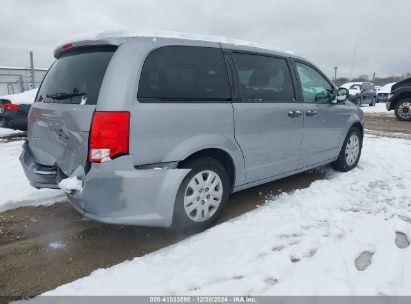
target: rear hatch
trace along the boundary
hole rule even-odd
[[[72,175],[76,170],[84,168],[87,162],[89,133],[92,119],[96,106],[102,82],[108,65],[116,49],[116,46],[93,46],[67,50],[59,56],[48,72],[40,88],[28,118],[28,147],[36,163],[47,166],[55,166],[63,173],[68,176]]]

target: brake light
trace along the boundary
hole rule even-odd
[[[73,44],[71,43],[69,43],[62,46],[63,49],[68,49],[73,47]]]
[[[112,158],[129,153],[129,134],[130,112],[95,112],[93,116],[89,144],[89,161],[91,162],[98,163],[103,162]]]
[[[18,111],[20,107],[20,105],[18,104],[4,104],[3,106],[5,111],[8,110],[14,111]]]

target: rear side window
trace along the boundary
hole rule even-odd
[[[42,84],[38,95],[37,96],[37,101],[41,101],[49,103],[82,104],[96,105],[103,79],[108,65],[117,47],[111,46],[104,46],[102,47],[91,47],[74,50],[65,53],[57,59],[48,72]]]
[[[238,77],[240,84],[240,89],[241,97],[246,101],[286,102],[293,101],[294,91],[292,81],[286,60],[282,58],[271,57],[267,56],[238,53],[234,53],[233,56],[236,64]]]
[[[222,101],[230,99],[230,92],[228,76],[223,54],[221,49],[217,48],[182,46],[170,46],[157,49],[150,53],[146,59],[142,69],[138,92],[138,98],[140,102],[159,101],[159,102],[176,101]]]

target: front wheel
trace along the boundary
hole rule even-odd
[[[174,207],[173,222],[173,226],[176,230],[188,232],[198,232],[206,229],[212,226],[218,219],[223,211],[228,200],[230,184],[227,173],[223,166],[216,160],[210,157],[200,157],[202,158],[193,159],[182,165],[183,168],[187,168],[191,170],[184,179],[179,188]]]
[[[350,171],[356,167],[359,161],[361,155],[362,143],[362,136],[360,131],[358,128],[352,127],[349,131],[347,135],[341,150],[338,158],[332,165],[336,170],[344,172]]]
[[[403,121],[411,121],[411,98],[407,98],[405,99],[400,101],[396,104],[395,109],[395,114],[398,120]]]

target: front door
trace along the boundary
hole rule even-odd
[[[311,165],[332,159],[338,156],[340,148],[339,144],[340,138],[350,114],[350,110],[344,103],[340,103],[333,104],[332,102],[335,98],[334,88],[322,74],[314,66],[300,62],[296,62],[296,69],[300,80],[303,98],[304,125],[301,158],[302,165],[305,166]]]
[[[267,178],[297,169],[299,161],[302,137],[303,120],[301,103],[295,102],[293,85],[288,64],[284,58],[244,53],[233,53],[233,58],[236,68],[236,76],[239,88],[240,102],[233,102],[235,127],[235,137],[243,152],[247,177],[247,183]]]

